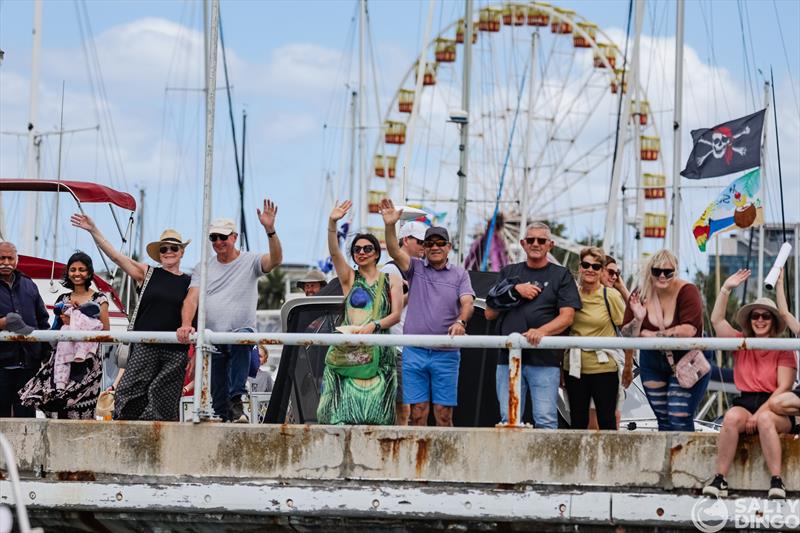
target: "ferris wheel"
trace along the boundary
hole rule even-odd
[[[574,11],[537,2],[529,3],[480,4],[474,25],[470,87],[467,241],[482,235],[497,203],[506,225],[497,229],[510,250],[516,245],[521,221],[548,220],[565,225],[568,234],[559,243],[567,249],[576,250],[575,241],[602,235],[608,204],[621,95],[630,90],[639,97],[631,101],[631,120],[624,126],[623,142],[638,149],[626,149],[622,161],[622,199],[619,223],[630,240],[641,237],[645,251],[661,248],[666,232],[666,180],[658,130],[644,87],[630,88],[628,73],[623,71],[622,49],[603,30]],[[384,116],[382,133],[376,141],[368,199],[369,211],[375,214],[380,197],[402,190],[405,204],[422,208],[440,218],[436,222],[454,227],[459,165],[459,129],[447,117],[462,105],[462,51],[467,25],[453,12],[454,17],[427,45],[406,72]],[[416,92],[417,67],[424,57],[426,63],[419,96]],[[414,104],[419,105],[413,127],[413,140],[409,130]],[[372,231],[381,232],[379,222],[368,223]],[[443,3],[441,10],[452,9],[456,3]]]

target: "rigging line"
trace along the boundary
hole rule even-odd
[[[741,0],[736,1],[742,44],[742,53],[747,87],[749,88],[752,105],[752,107],[747,107],[747,109],[754,109],[756,105],[755,93],[750,68],[744,26],[743,15],[741,5]]]
[[[624,92],[623,88],[625,87],[626,81],[627,65],[629,42],[633,9],[633,0],[629,0],[628,14],[627,19],[625,45],[623,55],[623,61],[622,70],[618,100],[616,126],[615,131],[619,131],[622,112],[622,105]],[[612,167],[616,163],[619,153],[619,144],[618,146],[619,135],[615,135],[615,139],[612,158]],[[626,228],[623,220],[623,230]],[[616,194],[613,190],[611,194]]]
[[[770,81],[772,93],[773,113],[775,125],[775,138],[777,157],[777,162],[779,181],[782,229],[784,242],[788,242],[785,217],[784,198],[781,163],[779,138],[778,119],[779,113],[775,112],[777,110],[775,93],[774,78],[771,65],[770,68]]]
[[[237,181],[239,190],[240,224],[241,235],[240,248],[244,250],[250,250],[248,238],[244,205],[244,180],[242,164],[240,164],[239,153],[233,109],[226,50],[223,33],[222,15],[220,11],[218,20],[220,45],[222,54],[222,59],[229,118],[230,122],[231,130]],[[243,139],[243,150],[244,148],[244,137]],[[244,156],[244,152],[242,152],[242,157]]]
[[[781,20],[777,8],[776,1],[772,0],[772,3],[778,28],[787,68],[787,72],[789,73],[789,79],[795,105],[796,106],[798,115],[800,115],[800,101],[797,94],[794,81],[794,77],[792,73],[791,66],[782,29]]]
[[[500,183],[498,189],[493,213],[486,237],[486,243],[482,259],[481,267],[481,271],[486,271],[490,252],[492,239],[499,209],[499,205],[502,194],[507,166],[511,154],[514,135],[521,105],[521,103],[528,72],[527,64],[522,76],[518,93],[516,107],[513,119],[505,158],[500,177]]]

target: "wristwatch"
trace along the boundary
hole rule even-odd
[[[379,320],[374,320],[373,323],[375,327],[375,329],[373,333],[378,333],[383,329],[381,325]]]
[[[461,325],[462,325],[462,327],[466,328],[466,322],[463,320],[460,319],[455,322]]]

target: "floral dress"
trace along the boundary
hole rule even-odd
[[[95,409],[101,386],[102,370],[102,354],[99,353],[79,363],[71,363],[69,382],[65,389],[56,389],[54,379],[55,349],[49,361],[43,364],[37,373],[19,393],[22,404],[43,411],[48,418],[69,419],[84,419],[93,420],[95,416]],[[94,292],[90,300],[99,305],[109,302],[107,296],[101,292]],[[57,299],[56,303],[68,301],[71,293],[64,293]]]
[[[395,347],[380,347],[377,375],[368,379],[360,379],[343,376],[326,364],[323,375],[323,388],[317,411],[317,420],[321,424],[344,425],[392,425],[395,420],[395,407],[397,384],[395,356]],[[376,316],[381,319],[391,313],[390,286],[387,279],[382,285],[379,278],[371,286],[357,270],[354,283],[345,300],[345,309],[343,325],[365,325]],[[377,287],[383,286],[383,294],[376,298]],[[380,308],[377,313],[372,314],[376,299]]]

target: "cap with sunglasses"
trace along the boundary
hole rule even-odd
[[[424,223],[417,221],[408,221],[399,229],[398,236],[401,240],[406,237],[413,237],[421,241],[425,239],[427,227]]]
[[[211,222],[208,231],[208,235],[216,234],[223,235],[229,235],[236,232],[236,225],[234,221],[230,219],[224,218],[218,218]]]
[[[749,304],[742,306],[738,311],[736,315],[736,320],[744,333],[748,336],[754,336],[751,321],[751,315],[755,312],[763,311],[771,313],[773,322],[775,336],[781,336],[786,328],[786,323],[780,314],[776,304],[770,298],[762,297]]]
[[[150,258],[159,263],[161,262],[161,248],[167,247],[167,249],[164,253],[171,250],[177,252],[177,250],[172,250],[172,247],[184,248],[191,242],[191,238],[185,241],[184,242],[180,233],[173,229],[165,229],[161,234],[159,240],[151,242],[147,245],[146,250],[147,253]]]
[[[439,226],[432,226],[427,229],[424,236],[424,240],[428,240],[434,237],[438,237],[442,239],[447,242],[450,242],[449,234],[446,228]]]

